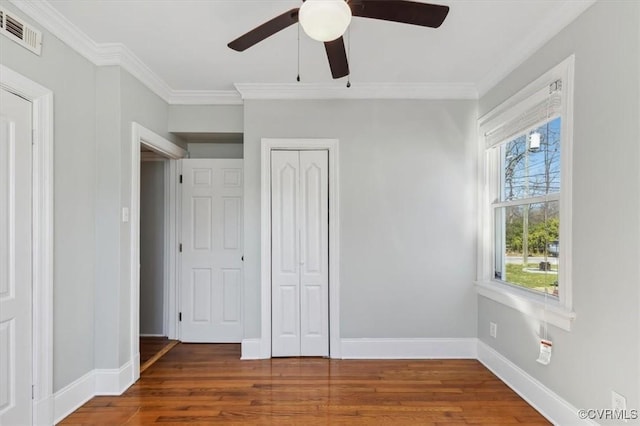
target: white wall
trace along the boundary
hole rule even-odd
[[[140,198],[140,325],[140,334],[148,334],[163,335],[164,271],[165,260],[164,255],[164,207],[164,180],[165,161],[143,161],[141,165]]]
[[[485,113],[568,56],[575,53],[574,160],[573,193],[573,287],[574,307],[577,317],[570,333],[550,326],[549,333],[554,343],[554,353],[550,366],[536,364],[538,323],[514,310],[479,296],[478,337],[575,406],[581,408],[611,408],[611,389],[627,397],[629,409],[640,409],[640,284],[640,230],[640,131],[638,122],[640,117],[640,2],[598,2],[535,54],[480,100],[480,115]],[[498,322],[498,339],[489,338],[489,321]]]
[[[54,92],[54,244],[54,335],[53,354],[54,370],[53,385],[55,391],[93,369],[93,344],[94,290],[95,204],[94,200],[96,155],[95,140],[96,121],[95,67],[48,32],[43,30],[44,46],[40,57],[26,50],[4,36],[0,36],[0,62]],[[1,6],[31,24],[36,24],[10,4],[4,1]]]
[[[474,194],[476,101],[409,101],[381,100],[377,101],[246,101],[244,113],[245,217],[245,337],[260,337],[260,138],[336,138],[340,139],[341,313],[341,337],[476,337],[476,297],[471,284],[474,276]]]

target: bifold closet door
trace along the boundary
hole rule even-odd
[[[272,281],[272,356],[329,356],[328,233],[328,151],[271,151]]]

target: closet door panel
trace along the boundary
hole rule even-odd
[[[299,301],[300,297],[299,220],[299,153],[295,151],[271,151],[271,186],[272,260],[271,264],[272,276],[272,356],[300,356],[300,306]]]
[[[301,350],[301,356],[328,356],[329,348],[328,311],[329,313],[328,275],[328,151],[300,151],[300,219],[301,237],[300,270],[301,316],[300,320]]]

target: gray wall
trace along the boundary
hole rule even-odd
[[[476,337],[476,297],[471,284],[474,276],[474,201],[476,101],[404,101],[384,100],[380,101],[246,101],[244,113],[245,217],[245,337],[260,337],[260,141],[262,137],[307,138],[338,138],[340,142],[340,205],[341,337]]]
[[[165,161],[142,161],[141,166],[140,219],[140,334],[148,334],[163,335],[164,269],[164,202],[164,175]]]
[[[213,133],[242,133],[243,129],[243,105],[171,105],[169,108],[168,132]]]
[[[96,67],[96,111],[97,117],[96,146],[96,189],[95,194],[96,208],[96,268],[95,285],[96,289],[95,336],[95,368],[118,368],[131,359],[130,307],[130,222],[121,222],[121,209],[131,205],[131,124],[136,122],[164,137],[186,148],[186,144],[167,131],[168,105],[145,86],[120,67],[108,67]]]
[[[95,67],[38,25],[34,26],[43,31],[44,46],[40,58],[5,37],[0,36],[0,63],[48,88],[54,92],[54,246],[54,323],[53,386],[56,391],[93,369],[94,309],[94,279],[95,263],[94,259],[95,235],[95,180],[96,152],[95,141],[96,123],[95,110],[96,96]],[[2,6],[31,24],[36,24],[6,1],[1,1]]]
[[[213,143],[189,143],[188,146],[189,158],[210,158],[233,159],[243,159],[243,143],[227,143],[215,142]]]
[[[121,130],[120,106],[121,102],[120,89],[120,67],[113,66],[96,68],[96,130],[95,179],[96,183],[95,194],[96,209],[95,214],[95,297],[94,332],[99,338],[94,339],[95,353],[94,368],[114,368],[119,365],[117,348],[119,344],[119,331],[116,327],[120,310],[118,284],[120,280],[120,234],[121,220],[120,185],[122,145],[120,144]]]
[[[537,322],[505,306],[479,297],[478,337],[575,406],[581,408],[611,408],[611,389],[627,397],[629,409],[640,409],[640,365],[639,290],[640,182],[638,174],[640,159],[638,120],[640,116],[640,67],[638,57],[640,49],[640,2],[599,1],[480,100],[480,115],[484,114],[524,86],[571,54],[575,53],[574,155],[573,196],[573,287],[574,307],[577,317],[570,333],[550,326],[549,334],[555,344],[551,364],[545,367],[537,364]],[[489,321],[498,322],[498,339],[489,338]]]

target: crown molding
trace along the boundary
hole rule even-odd
[[[560,4],[544,22],[544,25],[536,25],[536,30],[518,46],[514,49],[488,74],[477,84],[477,88],[479,97],[483,96],[522,64],[556,35],[596,2],[596,0],[583,0],[579,1],[566,1]]]
[[[478,99],[478,93],[473,83],[446,84],[428,83],[362,83],[352,82],[348,89],[344,84],[318,83],[261,84],[245,83],[234,84],[243,99],[276,99],[280,100],[291,99],[416,99],[430,99],[434,100],[451,99]]]
[[[103,44],[98,44],[99,61],[95,64],[99,66],[114,65],[119,65],[164,100],[168,103],[173,91],[162,78],[155,73],[129,49],[124,44],[118,43],[105,43]]]

